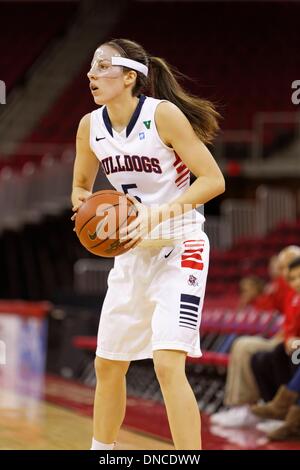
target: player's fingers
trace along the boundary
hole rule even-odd
[[[77,205],[72,207],[72,211],[75,212],[77,212],[79,208],[80,208],[82,204],[77,204]],[[77,199],[80,199],[78,200],[83,202],[82,203],[86,202],[86,199],[88,198],[81,196]]]

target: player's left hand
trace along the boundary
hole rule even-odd
[[[155,217],[154,210],[147,206],[141,203],[134,197],[127,194],[126,193],[126,197],[135,205],[138,214],[135,220],[131,222],[128,226],[120,230],[120,238],[123,243],[127,241],[124,246],[126,248],[132,248],[139,244],[155,227],[158,223],[158,217]]]

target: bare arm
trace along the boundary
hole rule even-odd
[[[76,138],[76,157],[74,166],[73,179],[72,195],[71,197],[73,206],[73,210],[79,207],[82,203],[82,199],[87,198],[91,194],[98,171],[99,167],[99,161],[91,149],[89,144],[90,128],[90,114],[86,114],[80,121]]]
[[[194,131],[189,121],[177,106],[168,102],[162,102],[157,108],[155,118],[158,130],[161,138],[168,146],[172,147],[179,156],[183,162],[197,178],[191,186],[178,198],[167,205],[170,213],[170,207],[175,210],[186,205],[195,208],[204,203],[212,199],[225,191],[225,180],[217,164],[209,150],[197,136]]]

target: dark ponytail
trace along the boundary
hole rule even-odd
[[[137,43],[133,41],[125,39],[114,39],[104,44],[114,47],[122,56],[138,61],[149,67],[149,73],[147,78],[138,71],[136,82],[132,91],[134,97],[143,92],[157,99],[165,99],[175,104],[185,115],[191,124],[198,137],[205,143],[211,143],[219,128],[218,120],[222,117],[216,110],[214,104],[189,93],[180,85],[179,80],[187,77],[170,65],[164,59],[157,57],[149,56],[143,48]],[[125,71],[128,68],[124,67]]]

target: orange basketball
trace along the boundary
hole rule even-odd
[[[126,197],[123,193],[112,190],[102,190],[91,195],[80,207],[76,215],[75,224],[76,233],[81,243],[87,250],[96,255],[104,257],[113,257],[124,253],[129,250],[124,248],[124,243],[120,242],[119,237],[119,229],[128,225],[137,217],[137,211],[135,206]]]

